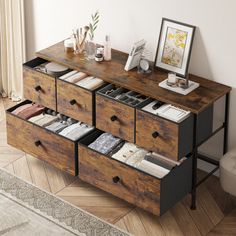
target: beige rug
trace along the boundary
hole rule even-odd
[[[83,210],[68,203],[52,194],[40,189],[33,185],[15,176],[0,168],[0,235],[9,236],[30,236],[34,235],[41,236],[71,236],[75,235],[84,236],[128,236],[129,234],[106,222],[88,213]]]

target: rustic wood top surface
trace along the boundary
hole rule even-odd
[[[38,57],[65,65],[69,67],[103,79],[103,80],[123,87],[143,94],[152,98],[157,99],[188,110],[194,113],[199,113],[219,98],[223,96],[232,89],[228,86],[193,75],[188,76],[190,80],[200,83],[200,87],[187,95],[186,96],[175,93],[159,87],[158,83],[167,78],[167,73],[156,69],[150,75],[146,76],[137,73],[137,69],[136,68],[128,72],[127,73],[124,69],[125,64],[128,57],[128,54],[116,50],[112,50],[112,60],[109,62],[104,61],[99,63],[94,60],[87,61],[83,55],[75,55],[72,53],[65,53],[63,42],[61,42],[35,53]]]

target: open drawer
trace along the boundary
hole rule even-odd
[[[141,146],[149,150],[156,152],[169,158],[174,160],[178,160],[192,152],[193,147],[194,127],[194,117],[192,113],[185,119],[179,123],[170,120],[151,113],[137,108],[136,113],[136,143]],[[197,128],[198,126],[196,137],[197,135],[197,144],[208,138],[212,133],[213,114],[213,110],[212,105],[205,110],[199,114],[197,124],[198,122]]]
[[[36,58],[32,60],[27,62],[23,65],[24,88],[24,97],[29,100],[35,102],[51,109],[56,110],[56,88],[55,77],[37,70],[36,67],[41,65],[42,64],[48,62],[45,60],[40,58]]]
[[[95,91],[93,91],[80,87],[75,84],[64,81],[58,78],[57,83],[57,111],[73,118],[80,121],[85,122],[90,125],[94,125],[95,121],[94,112],[95,114]]]
[[[178,160],[192,151],[193,141],[193,115],[192,115],[180,123],[176,123],[166,119],[141,110],[136,110],[136,143],[141,146],[147,149],[158,153],[174,160]]]
[[[83,180],[93,185],[142,208],[156,215],[161,215],[170,208],[188,193],[191,191],[192,175],[192,157],[190,157],[184,161],[181,165],[177,166],[164,177],[160,179],[126,164],[109,157],[89,148],[88,145],[94,141],[97,137],[101,135],[101,131],[96,130],[96,131],[87,136],[80,141],[78,150],[79,166],[79,177]]]
[[[29,103],[29,101],[25,101],[11,108],[6,111],[7,131],[7,140],[9,144],[46,162],[52,165],[57,168],[67,172],[75,176],[78,172],[78,167],[77,156],[78,148],[77,141],[73,141],[67,138],[46,129],[21,118],[11,113],[14,110],[18,107],[24,104]]]
[[[131,142],[135,142],[135,108],[142,105],[146,104],[149,100],[149,98],[145,96],[144,100],[138,104],[135,103],[135,99],[133,99],[133,102],[126,102],[136,95],[143,96],[132,91],[129,91],[123,88],[117,87],[111,84],[110,84],[98,91],[96,95],[96,126],[97,128],[111,133],[116,136]],[[116,97],[121,94],[125,94],[127,93],[131,95],[124,95],[123,98],[117,99]],[[109,91],[114,91],[110,93]]]

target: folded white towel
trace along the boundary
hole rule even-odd
[[[59,77],[60,79],[64,80],[73,75],[79,72],[75,70],[74,70],[70,72],[65,74],[64,75]]]

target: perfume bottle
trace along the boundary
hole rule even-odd
[[[110,61],[111,59],[111,45],[110,36],[108,35],[107,34],[105,38],[104,49],[104,60],[106,61]]]

